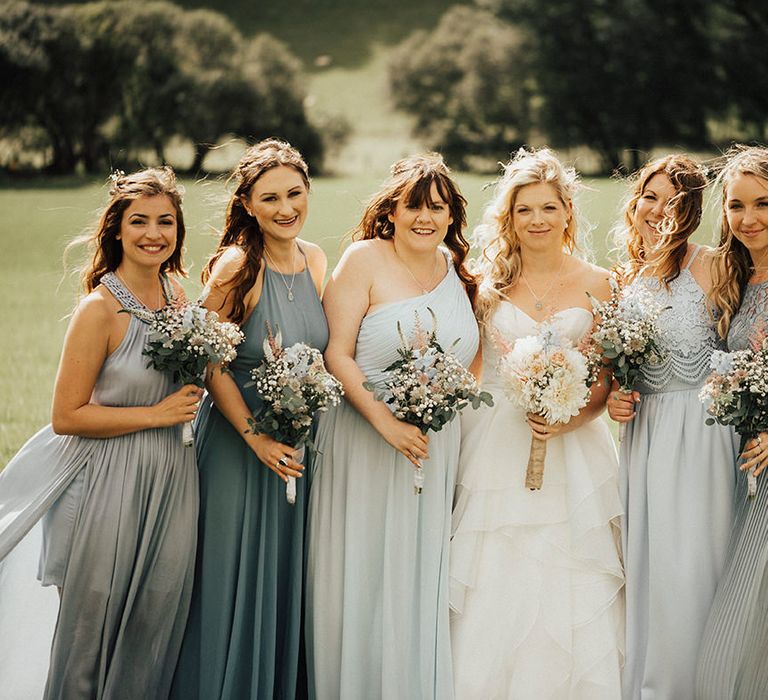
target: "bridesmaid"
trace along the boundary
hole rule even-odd
[[[699,165],[684,155],[670,155],[650,162],[639,172],[624,211],[623,231],[628,259],[623,271],[631,293],[644,291],[665,309],[658,318],[659,344],[665,356],[661,364],[644,367],[638,389],[627,395],[612,390],[608,403],[610,417],[627,425],[626,436],[620,447],[620,481],[625,512],[622,532],[626,579],[627,645],[622,697],[631,700],[652,696],[657,700],[683,700],[693,697],[700,640],[726,556],[734,486],[731,466],[735,448],[731,429],[705,425],[706,413],[697,395],[708,373],[711,353],[721,346],[706,300],[712,284],[712,250],[689,242],[700,222],[706,179]]]
[[[764,471],[768,463],[768,433],[764,432],[746,444],[737,473],[736,508],[726,565],[702,641],[697,678],[697,697],[703,700],[759,700],[768,697],[768,556],[768,492]],[[719,311],[718,330],[731,351],[747,349],[752,340],[765,335],[768,322],[768,147],[741,147],[732,151],[719,178],[723,189],[721,235],[716,260],[712,298]],[[756,498],[747,500],[746,470],[754,467],[759,478]]]
[[[262,362],[266,324],[280,329],[285,347],[301,341],[324,351],[329,333],[319,296],[327,258],[319,247],[298,238],[308,214],[309,170],[300,153],[285,142],[269,138],[248,149],[231,177],[238,183],[229,202],[222,240],[203,273],[207,306],[241,327],[246,337],[227,373],[210,370],[207,383],[209,394],[202,404],[197,429],[201,498],[198,551],[192,608],[174,684],[174,695],[184,700],[226,698],[292,698],[305,692],[302,632],[303,565],[307,488],[303,465],[294,460],[294,449],[263,434],[249,433],[247,420],[260,401],[253,387],[243,386],[250,381],[250,370]],[[298,477],[296,505],[289,505],[284,491],[288,476]]]
[[[429,308],[436,314],[438,340],[446,348],[458,339],[453,352],[467,366],[477,354],[478,330],[471,306],[476,284],[464,266],[469,247],[461,232],[465,224],[465,203],[439,154],[409,157],[394,164],[390,178],[368,203],[351,244],[333,273],[324,298],[331,333],[326,358],[329,368],[344,384],[346,399],[337,409],[321,416],[317,436],[320,455],[315,464],[310,510],[307,607],[309,684],[314,697],[331,700],[418,698],[448,700],[453,696],[448,610],[448,551],[451,511],[459,449],[460,428],[458,419],[426,437],[417,428],[395,419],[389,409],[362,386],[366,380],[375,382],[385,377],[385,368],[398,358],[398,320],[409,337],[417,317],[430,328]],[[413,468],[423,464],[426,479],[421,495],[413,495]]]
[[[148,326],[122,310],[160,308],[182,290],[166,273],[184,274],[182,255],[185,230],[181,207],[181,193],[171,169],[148,169],[129,175],[114,175],[109,202],[90,241],[94,256],[83,272],[84,297],[75,310],[65,340],[53,397],[52,424],[33,437],[0,474],[0,559],[43,514],[43,544],[39,573],[42,583],[60,588],[60,607],[52,646],[45,699],[167,697],[181,643],[192,589],[198,496],[194,451],[183,446],[180,425],[194,416],[201,391],[194,386],[174,387],[168,374],[148,368],[143,354]],[[17,667],[0,669],[5,688],[29,659]]]

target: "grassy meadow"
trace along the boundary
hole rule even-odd
[[[28,437],[48,422],[53,381],[69,313],[76,298],[76,275],[64,272],[63,254],[66,244],[94,221],[107,195],[101,182],[86,181],[40,182],[29,186],[0,188],[0,240],[3,250],[0,260],[0,354],[0,469]],[[309,217],[303,236],[320,244],[327,253],[331,270],[346,243],[344,236],[356,222],[363,202],[385,175],[382,171],[374,176],[361,177],[317,178],[313,183]],[[222,181],[186,182],[185,215],[187,226],[187,261],[191,273],[186,287],[192,297],[200,290],[199,275],[202,265],[216,244],[216,232],[222,225],[226,191]],[[596,260],[603,265],[609,262],[606,234],[616,215],[623,192],[622,184],[608,180],[587,181],[588,188],[582,193],[581,206],[587,220],[595,226],[592,236]],[[478,222],[491,190],[483,188],[491,181],[489,177],[461,174],[457,178],[469,203],[470,228]],[[712,229],[711,221],[704,221],[699,238],[709,240]],[[78,255],[71,256],[70,269],[77,264]]]

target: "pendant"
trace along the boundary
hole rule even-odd
[[[543,307],[543,305],[541,301],[536,301],[535,304],[535,309],[540,311]]]
[[[293,302],[294,300],[294,295],[292,291],[293,290],[288,290],[288,294],[287,297],[289,301]]]

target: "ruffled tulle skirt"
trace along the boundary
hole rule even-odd
[[[617,456],[607,425],[599,419],[548,441],[543,489],[533,492],[523,487],[532,436],[522,412],[497,393],[496,406],[462,415],[462,440],[451,552],[451,626],[456,698],[485,698],[575,698],[616,700],[621,694],[620,670],[623,659],[624,618],[623,579],[618,527],[621,510],[617,482]]]

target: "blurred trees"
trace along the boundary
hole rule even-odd
[[[150,148],[165,162],[167,142],[174,136],[190,140],[195,146],[194,172],[199,169],[209,148],[225,135],[256,139],[271,135],[289,139],[310,161],[319,162],[323,147],[315,126],[309,123],[303,107],[305,93],[300,64],[282,44],[264,35],[247,41],[229,21],[215,12],[204,10],[186,11],[167,2],[114,2],[97,2],[51,8],[18,1],[5,3],[0,18],[0,129],[6,137],[36,128],[50,152],[48,170],[58,173],[72,172],[79,164],[89,171],[133,161],[140,150]]]

